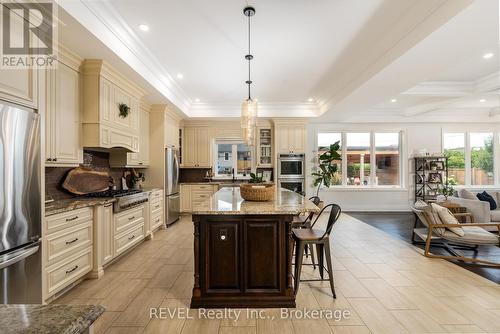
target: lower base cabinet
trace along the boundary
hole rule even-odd
[[[181,212],[191,212],[194,207],[199,208],[203,206],[215,192],[217,192],[219,188],[218,184],[182,184],[180,188],[181,204]]]

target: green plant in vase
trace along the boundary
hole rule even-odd
[[[328,187],[333,184],[338,180],[338,164],[342,159],[341,155],[337,152],[340,150],[340,141],[338,141],[330,145],[329,149],[325,152],[319,155],[318,160],[319,158],[318,170],[312,173],[313,179],[314,177],[313,184],[317,188],[316,196],[319,196],[319,192],[322,185]]]
[[[456,193],[455,192],[454,186],[457,185],[457,181],[453,178],[448,178],[443,186],[443,187],[438,189],[438,193],[445,196],[445,200],[447,201],[448,200],[448,196],[452,196]]]
[[[260,177],[258,176],[254,173],[250,173],[250,181],[249,179],[248,183],[261,183],[263,182],[263,178],[261,175]]]

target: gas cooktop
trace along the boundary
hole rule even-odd
[[[107,191],[91,193],[84,195],[86,197],[105,197],[116,198],[113,204],[113,211],[118,212],[141,205],[143,203],[148,201],[148,193],[144,192],[141,190],[127,189],[129,190],[107,190]]]
[[[140,193],[143,191],[141,190],[132,189],[129,189],[125,190],[108,190],[100,192],[90,193],[89,193],[83,196],[87,197],[121,197],[134,194]]]

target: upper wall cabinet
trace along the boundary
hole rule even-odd
[[[81,141],[81,79],[79,69],[82,59],[66,50],[61,45],[59,48],[59,57],[57,68],[53,69],[49,69],[45,71],[45,122],[46,140],[45,145],[46,149],[45,164],[48,166],[76,166],[83,162],[83,151]]]
[[[165,145],[170,147],[179,148],[179,137],[180,121],[180,117],[173,113],[165,113]]]
[[[275,122],[275,146],[278,154],[305,153],[306,147],[306,123],[295,122],[289,121],[291,122]]]
[[[210,131],[209,127],[196,127],[186,126],[184,129],[183,154],[183,158],[182,167],[195,167],[210,168],[212,164],[211,161],[211,150],[212,152],[211,144]]]
[[[85,60],[83,66],[83,91],[84,95],[83,102],[83,147],[122,148],[132,152],[139,152],[139,124],[140,118],[139,103],[145,92],[122,76],[101,60]],[[119,106],[127,106],[128,112]]]
[[[17,104],[23,105],[34,109],[38,109],[38,72],[34,67],[29,69],[0,69],[0,99],[2,99]],[[23,29],[11,29],[12,39],[14,41],[23,41]],[[14,26],[14,21],[17,17],[20,21],[16,23],[21,24],[21,18],[11,14],[11,25]],[[30,45],[33,45],[34,40],[30,40]],[[33,38],[33,33],[29,35]]]

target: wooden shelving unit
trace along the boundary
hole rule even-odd
[[[445,184],[448,177],[448,158],[444,156],[423,156],[421,157],[414,157],[415,179],[415,200],[423,200],[427,202],[432,202],[436,201],[439,191]]]

